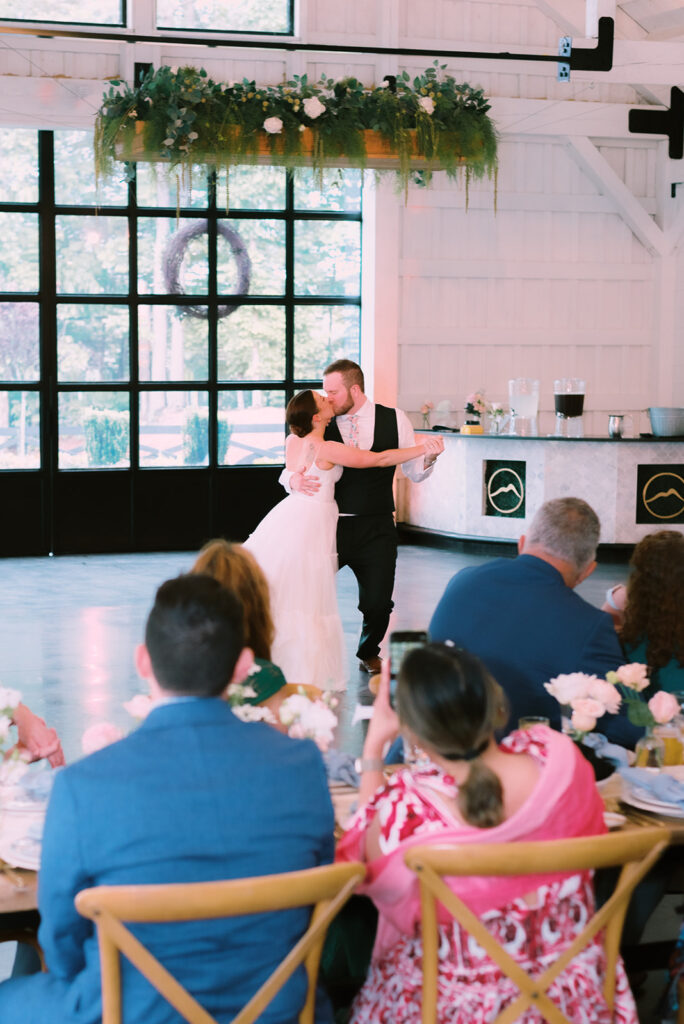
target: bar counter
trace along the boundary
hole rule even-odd
[[[397,488],[397,519],[400,523],[456,538],[516,542],[541,504],[548,499],[567,496],[582,497],[596,510],[601,522],[601,544],[634,544],[645,535],[659,529],[684,529],[684,438],[630,438],[586,437],[578,440],[549,437],[520,437],[502,434],[464,435],[444,431],[445,448],[430,477],[417,485],[402,477]]]

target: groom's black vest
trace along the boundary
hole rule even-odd
[[[340,479],[335,486],[335,497],[340,513],[365,515],[394,512],[393,483],[395,467],[378,467],[370,469],[345,468]],[[396,410],[375,404],[375,422],[373,442],[370,450],[376,452],[398,447],[398,431]],[[326,428],[325,439],[341,442],[342,438],[335,419]]]

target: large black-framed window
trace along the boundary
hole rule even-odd
[[[195,170],[192,183],[173,184],[149,165],[139,165],[131,183],[109,182],[95,195],[87,132],[23,132],[13,171],[0,154],[0,478],[19,497],[18,510],[36,501],[34,474],[40,477],[40,525],[31,519],[42,539],[36,550],[117,550],[183,546],[214,533],[229,533],[222,493],[240,478],[240,513],[231,509],[238,534],[245,531],[278,494],[274,483],[283,457],[285,404],[296,389],[318,385],[323,367],[335,357],[360,358],[361,175],[358,171],[330,172],[323,181],[304,168],[293,174],[271,167],[241,167],[217,174]],[[187,480],[206,490],[194,530],[153,529],[153,501],[164,477],[188,499]],[[99,531],[84,511],[85,492],[101,480],[103,528]],[[115,522],[106,524],[116,506]]]
[[[154,0],[154,22],[159,31],[180,31],[207,34],[212,33],[290,35],[294,32],[294,0],[261,0],[258,4],[250,0],[177,0]],[[19,22],[108,27],[125,27],[133,5],[137,0],[91,0],[61,0],[57,3],[53,0],[0,0],[0,20]]]
[[[61,0],[57,3],[53,0],[0,0],[0,19],[8,21],[29,22],[117,27],[126,26],[126,0],[89,0],[85,3],[81,0]]]

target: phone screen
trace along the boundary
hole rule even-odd
[[[390,698],[394,708],[397,677],[403,657],[411,649],[423,646],[429,642],[429,634],[424,630],[406,630],[404,631],[395,631],[390,634],[389,646],[390,668]]]

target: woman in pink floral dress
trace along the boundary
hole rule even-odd
[[[431,842],[446,844],[543,840],[604,833],[603,807],[590,766],[568,738],[543,726],[512,733],[498,746],[493,734],[506,718],[503,693],[478,659],[453,647],[435,644],[408,653],[402,665],[398,685],[399,719],[389,705],[389,680],[385,672],[364,749],[361,803],[338,847],[337,860],[365,859],[369,868],[363,891],[374,900],[380,915],[369,974],[354,1004],[351,1024],[421,1024],[422,952],[418,882],[403,862],[407,848]],[[451,878],[450,887],[475,911],[529,974],[540,974],[582,929],[595,904],[590,872],[498,878]],[[447,913],[440,918],[438,1024],[486,1024],[517,996],[517,989]],[[596,940],[568,965],[548,993],[573,1024],[637,1024],[635,1005],[621,961],[618,966],[615,1008],[612,1015],[603,999],[604,953]],[[425,755],[416,767],[403,769],[385,783],[379,760],[386,742],[398,734],[400,724],[406,742],[417,744]],[[543,1020],[533,1008],[519,1018],[522,1024]]]

